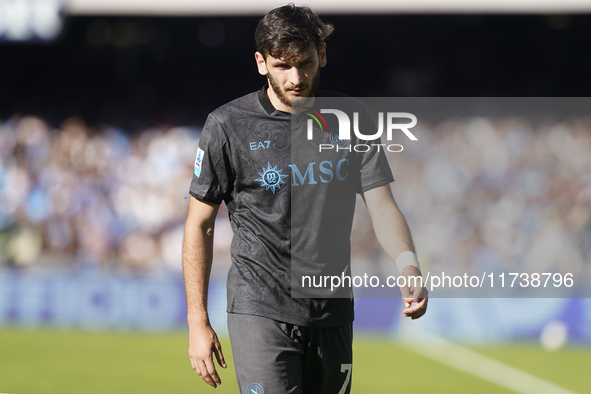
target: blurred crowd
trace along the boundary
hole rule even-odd
[[[403,152],[387,154],[395,179],[393,186],[394,195],[410,225],[423,267],[465,272],[504,270],[516,271],[589,273],[591,250],[591,119],[582,118],[536,125],[519,118],[467,118],[420,125],[415,130],[420,143],[405,143]],[[137,273],[181,270],[181,243],[189,196],[188,192],[199,135],[199,129],[180,127],[155,127],[132,134],[113,128],[92,129],[76,118],[70,119],[54,130],[38,117],[15,117],[0,123],[0,265],[30,269],[56,266],[91,267]],[[387,260],[376,242],[366,208],[358,208],[352,237],[353,255],[356,260],[381,264]],[[231,234],[224,208],[216,222],[216,269],[228,269]]]
[[[412,229],[419,254],[424,265],[450,273],[515,272],[541,273],[545,272],[572,273],[575,277],[583,273],[591,277],[591,133],[591,118],[575,118],[562,121],[540,121],[537,125],[524,118],[475,118],[449,120],[417,128],[417,144],[405,144],[405,150],[399,154],[390,154],[389,158],[396,180],[393,186],[394,194]]]
[[[70,265],[76,267],[96,267],[134,272],[142,272],[152,269],[181,270],[180,256],[183,227],[188,205],[188,190],[199,134],[197,129],[156,127],[131,135],[113,128],[94,130],[86,126],[81,119],[70,118],[56,130],[52,129],[41,119],[34,117],[13,117],[0,125],[0,264],[18,267],[42,267]]]

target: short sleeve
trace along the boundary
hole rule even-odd
[[[394,181],[392,173],[387,159],[385,153],[386,146],[381,144],[381,139],[369,141],[358,141],[371,147],[367,152],[359,152],[360,157],[359,162],[359,176],[358,193],[362,193],[374,188],[390,183]],[[373,134],[378,129],[369,111],[365,106],[365,114],[362,119],[363,127],[370,131],[366,134]]]
[[[210,114],[207,119],[202,131],[194,165],[194,171],[190,187],[190,195],[198,199],[217,204],[230,199],[233,188],[234,178],[234,174],[232,170],[227,137],[222,127],[213,114]]]

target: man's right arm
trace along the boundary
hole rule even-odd
[[[216,356],[219,365],[226,368],[220,343],[215,332],[210,324],[207,311],[207,295],[213,255],[213,239],[215,220],[218,211],[219,205],[199,200],[191,196],[190,198],[189,211],[185,227],[183,247],[183,270],[187,301],[187,317],[189,328],[189,354],[192,367],[203,380],[214,388],[221,383],[213,362],[212,353]]]

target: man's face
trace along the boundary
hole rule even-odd
[[[275,58],[269,55],[264,60],[261,53],[257,52],[256,57],[259,73],[267,76],[272,92],[268,93],[273,96],[285,107],[291,107],[291,97],[313,97],[318,86],[320,73],[318,69],[326,64],[326,53],[325,45],[324,43],[318,51],[315,45],[311,44],[307,51],[303,52],[298,58],[292,61],[286,61],[282,59]],[[276,101],[270,96],[271,102]]]

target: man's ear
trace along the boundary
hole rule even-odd
[[[265,60],[263,54],[257,51],[255,54],[255,59],[257,64],[258,72],[262,75],[267,75],[268,73]]]
[[[318,52],[319,58],[319,67],[323,67],[326,66],[327,62],[326,47],[326,43],[323,43],[320,48]]]

